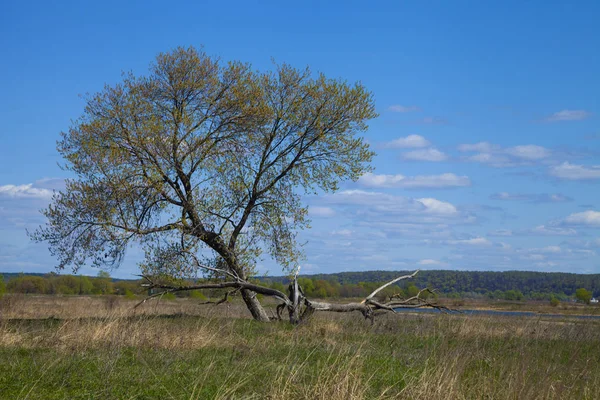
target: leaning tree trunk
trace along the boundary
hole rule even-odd
[[[250,290],[246,289],[241,290],[242,297],[248,309],[251,313],[254,319],[261,322],[269,322],[270,319],[263,307],[256,297],[256,293]]]

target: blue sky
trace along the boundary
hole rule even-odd
[[[285,5],[280,2],[178,2],[175,6],[160,2],[2,2],[0,6],[0,119],[0,271],[49,272],[55,264],[44,245],[30,243],[24,231],[44,222],[38,211],[47,204],[52,189],[60,189],[67,172],[60,170],[55,140],[83,110],[80,94],[93,93],[119,81],[123,70],[143,75],[156,54],[180,46],[203,46],[207,54],[251,63],[258,69],[272,68],[272,59],[351,81],[360,81],[373,92],[380,117],[372,122],[366,136],[376,152],[375,173],[344,185],[337,194],[307,197],[314,228],[302,233],[306,254],[303,271],[312,273],[351,270],[435,268],[482,270],[525,270],[600,273],[600,35],[600,2],[583,0],[575,2],[561,1],[379,1],[301,2]],[[131,277],[136,271],[136,250],[113,276]],[[280,270],[268,260],[260,262],[260,271],[279,275]],[[96,274],[90,267],[82,273]]]

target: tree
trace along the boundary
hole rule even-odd
[[[76,178],[67,181],[65,190],[55,194],[49,207],[43,211],[49,222],[30,235],[35,241],[47,241],[60,269],[70,266],[75,270],[89,262],[99,267],[117,267],[129,246],[137,244],[145,250],[146,258],[141,266],[144,274],[192,277],[203,271],[213,277],[248,283],[237,287],[254,318],[263,322],[270,319],[255,296],[257,288],[246,281],[253,275],[256,260],[264,251],[290,272],[302,255],[296,243],[296,232],[308,226],[307,208],[301,201],[301,194],[318,190],[335,191],[342,180],[355,180],[370,169],[369,163],[373,155],[368,145],[358,134],[367,129],[366,121],[376,116],[372,95],[359,83],[353,85],[286,65],[277,66],[275,72],[257,72],[241,62],[223,63],[193,48],[178,48],[168,53],[159,54],[148,75],[139,78],[128,73],[121,82],[89,97],[83,114],[62,136],[57,149],[65,160],[65,166]]]
[[[580,301],[586,304],[590,304],[590,302],[592,298],[592,292],[587,290],[584,288],[580,288],[576,290],[575,295],[578,301]]]
[[[4,295],[6,291],[6,286],[4,282],[4,277],[1,273],[0,276],[0,297],[1,299]]]
[[[35,294],[42,294],[46,293],[48,288],[48,284],[45,279],[39,276],[33,276],[21,275],[17,277],[8,281],[7,286],[7,290],[12,293]]]

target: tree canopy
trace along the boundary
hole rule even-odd
[[[593,296],[592,292],[587,290],[584,288],[580,288],[576,290],[575,295],[578,300],[587,304],[590,304],[590,302]]]
[[[372,95],[360,83],[352,84],[285,65],[276,66],[274,71],[260,72],[241,62],[224,63],[194,48],[179,48],[159,55],[146,76],[125,75],[123,81],[87,98],[84,113],[62,136],[57,148],[65,160],[65,168],[76,176],[67,181],[65,190],[55,194],[49,207],[42,211],[49,221],[31,235],[34,240],[48,242],[59,268],[70,266],[76,269],[88,262],[100,267],[115,267],[120,264],[127,248],[136,242],[147,253],[142,268],[145,274],[190,277],[200,270],[246,279],[251,276],[257,259],[265,252],[289,271],[302,256],[295,240],[298,230],[308,227],[307,209],[300,196],[319,190],[334,191],[342,180],[355,180],[369,169],[373,153],[359,134],[367,129],[366,121],[376,116]],[[242,289],[242,295],[254,317],[263,320],[268,318],[250,289]]]

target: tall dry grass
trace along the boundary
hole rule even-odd
[[[429,315],[404,314],[382,316],[373,325],[361,319],[360,314],[318,314],[308,323],[293,327],[286,323],[260,324],[248,319],[242,304],[233,304],[228,307],[200,306],[190,299],[154,303],[132,310],[135,302],[118,299],[111,305],[101,298],[52,298],[22,297],[10,300],[10,310],[5,301],[0,316],[0,349],[11,356],[41,357],[38,365],[27,364],[26,370],[31,377],[15,373],[11,379],[22,380],[25,388],[13,398],[44,398],[44,388],[53,386],[52,370],[61,365],[68,369],[77,360],[93,359],[112,368],[91,374],[89,380],[112,380],[114,385],[121,385],[120,373],[137,374],[140,385],[123,390],[143,390],[143,385],[156,384],[163,398],[345,399],[600,399],[600,326],[599,322],[567,319]],[[91,398],[120,398],[112,392],[100,392],[98,388]],[[131,353],[131,364],[121,362]],[[116,373],[120,368],[131,369]],[[50,354],[47,359],[39,354]]]

